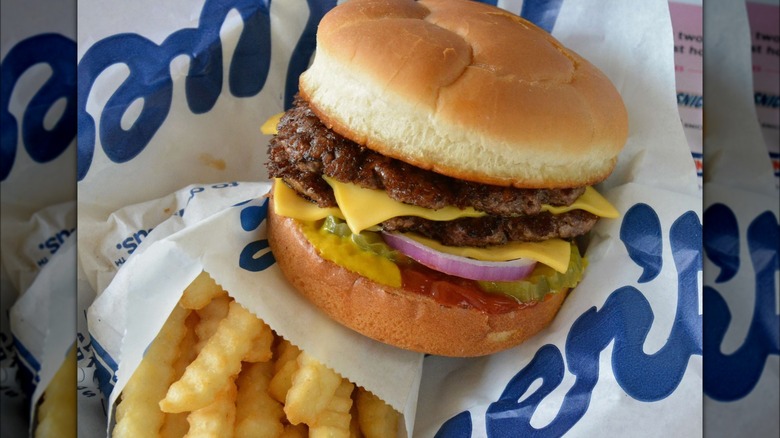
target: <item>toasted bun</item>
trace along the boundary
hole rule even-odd
[[[449,176],[488,184],[532,188],[557,188],[591,185],[609,176],[627,136],[627,114],[618,92],[602,72],[533,24],[502,10],[473,1],[439,0],[353,0],[336,7],[321,20],[317,35],[317,51],[312,66],[300,77],[300,92],[327,126],[346,137],[380,153]]]
[[[270,207],[268,213],[268,238],[276,260],[283,273],[294,287],[311,302],[336,321],[364,335],[385,343],[405,349],[438,355],[463,357],[486,355],[517,345],[549,325],[563,303],[568,290],[549,295],[548,299],[533,306],[502,314],[487,314],[477,310],[441,306],[434,299],[376,283],[320,257],[317,251],[304,236],[295,220],[276,215]]]

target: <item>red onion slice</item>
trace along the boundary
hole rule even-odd
[[[534,269],[537,261],[530,259],[518,259],[500,262],[490,261],[482,261],[441,252],[426,246],[406,236],[400,234],[383,232],[383,237],[389,246],[403,253],[421,264],[438,271],[451,275],[472,280],[485,281],[517,281],[526,278]]]

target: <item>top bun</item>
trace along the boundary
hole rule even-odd
[[[419,167],[460,179],[521,188],[561,188],[595,184],[610,175],[627,135],[627,114],[619,94],[603,73],[542,30],[523,19],[495,7],[464,0],[351,0],[335,8],[322,19],[317,34],[317,53],[311,66],[300,78],[300,92],[327,126],[344,136],[375,151]]]

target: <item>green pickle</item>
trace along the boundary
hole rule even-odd
[[[318,251],[322,258],[333,262],[353,272],[357,273],[378,283],[400,288],[402,281],[400,270],[396,264],[387,257],[376,254],[384,251],[367,239],[363,239],[366,248],[374,248],[374,251],[364,249],[355,244],[345,223],[343,227],[337,220],[326,220],[321,224],[317,222],[301,222],[301,230],[308,240]]]
[[[530,276],[521,281],[506,282],[482,281],[477,282],[484,291],[491,293],[499,293],[511,296],[521,302],[542,301],[548,293],[555,292],[565,288],[572,288],[580,282],[588,260],[581,257],[576,246],[572,244],[570,262],[566,273],[560,273],[548,266],[539,263]]]
[[[480,281],[475,282],[486,293],[497,293],[510,296],[522,302],[542,301],[548,293],[559,291],[565,288],[572,288],[580,282],[584,270],[587,265],[587,260],[580,255],[576,245],[572,244],[570,262],[566,273],[560,273],[548,266],[539,263],[530,276],[523,280],[510,282]],[[386,244],[379,233],[367,230],[357,234],[352,233],[345,221],[330,215],[324,220],[319,228],[322,232],[336,236],[342,239],[348,239],[361,251],[367,256],[378,257],[374,262],[384,259],[395,262],[402,258],[399,253]],[[357,273],[364,262],[356,261],[356,252],[351,255],[343,254],[336,257],[342,265],[351,266]],[[387,272],[388,267],[381,268],[377,266],[377,272],[367,276],[385,284],[395,283],[401,281],[385,279],[381,271]],[[398,271],[395,265],[390,271]],[[338,254],[329,254],[334,258]],[[310,234],[310,241],[315,237]],[[365,276],[368,272],[361,272]]]
[[[341,237],[349,237],[354,244],[360,249],[388,259],[392,261],[397,261],[398,257],[398,252],[394,250],[386,244],[379,233],[370,231],[363,231],[358,234],[353,234],[345,222],[332,216],[328,216],[323,223],[321,228],[324,230]]]

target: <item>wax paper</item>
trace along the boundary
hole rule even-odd
[[[73,345],[75,334],[75,312],[62,310],[75,295],[75,271],[68,272],[69,265],[75,267],[76,192],[75,187],[76,155],[76,42],[75,1],[58,2],[2,0],[0,17],[2,88],[0,95],[1,144],[0,179],[0,265],[0,395],[3,412],[2,436],[25,436],[34,424],[32,420],[38,400],[65,356],[65,351]],[[75,302],[68,308],[75,310]]]
[[[629,115],[629,139],[612,176],[598,187],[622,213],[620,219],[600,221],[586,252],[591,264],[582,284],[571,294],[550,328],[520,347],[478,360],[425,357],[373,342],[333,323],[299,297],[284,281],[264,243],[266,199],[258,194],[230,199],[187,223],[175,214],[186,205],[190,188],[235,183],[267,189],[264,163],[268,137],[258,134],[260,124],[289,105],[300,75],[314,52],[314,34],[318,20],[335,2],[310,1],[278,2],[167,2],[146,8],[140,3],[83,1],[79,9],[79,220],[80,287],[89,288],[97,298],[88,311],[95,370],[109,410],[184,287],[203,269],[278,332],[342,374],[373,391],[404,413],[405,432],[412,436],[514,436],[523,434],[586,436],[592,434],[644,436],[701,434],[701,203],[695,168],[677,110],[672,26],[666,1],[634,2],[601,1],[497,2],[500,6],[533,20],[605,72],[623,96]],[[121,243],[137,234],[145,239],[129,257]]]

